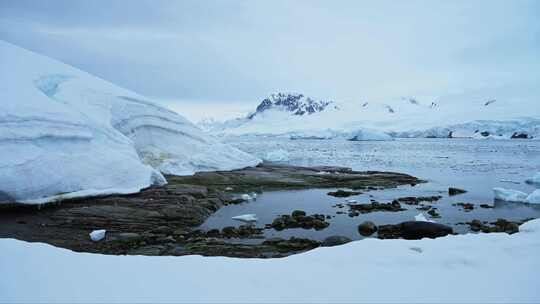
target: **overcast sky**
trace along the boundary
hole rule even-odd
[[[540,85],[540,1],[501,0],[447,1],[379,1],[251,0],[247,1],[219,0],[172,1],[66,0],[0,0],[0,38],[34,51],[45,54],[144,95],[165,99],[200,103],[222,101],[254,104],[270,93],[280,90],[302,92],[316,97],[349,100],[422,94],[437,95],[460,90],[497,87],[525,88]]]

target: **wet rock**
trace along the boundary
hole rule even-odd
[[[474,210],[474,204],[470,203],[466,203],[461,202],[453,204],[453,206],[457,206],[462,208],[465,212],[468,212]]]
[[[308,250],[313,249],[319,247],[321,243],[314,240],[293,237],[288,240],[270,244],[275,247],[282,252],[288,252],[293,251],[295,252]],[[264,242],[263,242],[263,244],[269,244]]]
[[[322,243],[321,246],[326,247],[338,246],[339,245],[345,244],[352,241],[350,238],[343,236],[331,236],[326,238],[325,238]]]
[[[468,191],[458,188],[450,187],[448,190],[448,192],[449,196],[453,196],[465,193]]]
[[[302,216],[306,216],[306,212],[301,210],[294,210],[291,215],[293,216],[291,217],[297,218]]]
[[[439,213],[436,211],[437,210],[433,208],[428,211],[426,212],[433,218],[439,218],[441,217]]]
[[[480,204],[480,205],[481,208],[490,209],[495,207],[488,204]]]
[[[528,139],[529,137],[530,136],[526,133],[522,132],[514,132],[512,136],[511,135],[511,139]]]
[[[148,245],[150,246],[146,246],[130,250],[127,254],[134,255],[139,255],[156,256],[161,254],[166,248],[165,246],[159,245]]]
[[[219,237],[220,235],[220,231],[217,229],[212,229],[208,231],[207,230],[206,235],[208,237]]]
[[[228,227],[224,227],[221,232],[222,235],[227,238],[234,238],[238,236],[238,234],[236,228],[233,226],[226,226]]]
[[[362,194],[362,192],[352,191],[340,190],[338,190],[334,192],[328,192],[327,195],[337,197],[347,197],[351,196],[358,195]]]
[[[395,200],[394,201],[399,203],[403,203],[409,205],[417,205],[421,202],[435,202],[441,199],[443,197],[441,196],[426,196],[414,197],[410,196],[412,197],[402,197]]]
[[[279,231],[286,229],[297,228],[310,229],[321,230],[327,228],[330,224],[326,221],[327,217],[322,214],[315,214],[308,216],[305,215],[305,212],[297,210],[290,215],[283,215],[273,220],[272,224],[267,224],[265,228],[271,228],[275,229]]]
[[[378,228],[373,222],[369,221],[365,221],[359,225],[358,228],[358,232],[363,236],[368,237],[366,236],[370,236],[374,233],[377,232]]]
[[[470,226],[471,231],[478,232],[480,231],[485,233],[504,232],[510,234],[519,232],[519,225],[525,221],[519,222],[513,222],[503,219],[499,219],[496,221],[488,224],[476,219],[466,224]]]
[[[379,226],[378,236],[382,239],[390,239],[401,238],[413,240],[416,240],[424,238],[433,238],[442,237],[453,233],[453,229],[450,227],[442,224],[429,222],[417,221],[409,221],[394,225],[383,225]]]
[[[111,236],[111,240],[114,240],[124,242],[130,242],[137,241],[142,239],[142,237],[140,234],[136,233],[124,232],[126,233],[119,233],[115,235]]]
[[[407,210],[403,208],[402,208],[399,202],[395,201],[391,202],[393,203],[383,203],[373,202],[365,204],[348,204],[350,211],[355,211],[363,214],[366,213],[381,211],[395,212]]]

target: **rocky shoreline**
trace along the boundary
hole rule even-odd
[[[212,256],[257,257],[280,257],[312,249],[321,245],[318,241],[294,238],[287,240],[264,240],[256,244],[249,244],[224,242],[223,238],[262,238],[257,228],[231,228],[214,231],[202,232],[196,228],[223,205],[238,203],[239,198],[231,193],[285,189],[320,188],[344,188],[363,191],[396,187],[402,185],[415,185],[424,181],[406,174],[374,171],[358,172],[342,167],[304,167],[270,164],[261,165],[238,170],[199,173],[192,176],[168,176],[168,185],[149,188],[136,194],[72,199],[39,207],[24,205],[3,206],[0,216],[0,237],[47,243],[76,251],[109,254],[172,255],[198,254]],[[308,216],[301,219],[299,226],[324,228],[325,222],[318,217],[313,218]],[[97,229],[106,229],[107,233],[104,240],[97,242],[90,240],[88,233]]]

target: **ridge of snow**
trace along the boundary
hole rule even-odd
[[[431,303],[437,302],[458,303],[539,303],[538,274],[540,270],[540,218],[520,225],[518,233],[510,235],[505,233],[469,234],[419,240],[389,240],[367,239],[332,247],[322,247],[300,254],[278,259],[250,259],[192,256],[173,257],[169,256],[115,256],[74,252],[40,243],[31,243],[10,239],[0,239],[0,250],[3,254],[0,264],[0,302],[123,302],[221,302],[248,303],[259,302],[378,303],[400,302]],[[212,286],[212,292],[208,292],[208,286]],[[388,292],[388,286],[392,286],[392,292]]]
[[[167,183],[162,173],[184,175],[200,171],[236,169],[257,164],[260,160],[246,153],[213,139],[180,115],[159,106],[134,93],[72,67],[0,40],[0,57],[2,61],[0,72],[2,111],[0,118],[0,195],[6,202],[41,203],[72,197],[120,193],[132,193],[153,185]]]

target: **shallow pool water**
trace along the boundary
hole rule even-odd
[[[264,159],[266,153],[279,149],[287,151],[289,160],[284,163],[299,165],[335,165],[351,167],[355,170],[381,170],[407,173],[429,181],[414,187],[404,186],[393,189],[371,191],[345,199],[328,196],[328,192],[336,189],[318,189],[266,192],[258,195],[258,200],[243,204],[223,207],[213,215],[200,227],[204,230],[229,226],[237,226],[242,224],[230,218],[236,215],[254,213],[259,219],[256,226],[261,227],[272,222],[279,215],[288,214],[297,209],[302,210],[309,214],[318,213],[332,216],[329,227],[319,231],[298,228],[279,231],[272,229],[265,230],[265,236],[287,238],[294,236],[321,240],[332,235],[340,235],[355,239],[363,238],[357,233],[357,226],[366,219],[379,224],[391,224],[411,220],[420,212],[416,206],[401,204],[407,211],[397,212],[375,212],[348,217],[348,207],[341,208],[333,207],[336,203],[345,203],[347,199],[354,199],[361,203],[369,203],[371,198],[383,204],[399,197],[442,195],[442,200],[424,205],[434,205],[441,216],[437,222],[453,226],[454,230],[460,233],[467,233],[469,226],[457,224],[473,220],[494,221],[499,218],[516,221],[540,217],[540,205],[499,202],[494,202],[492,187],[502,187],[520,190],[528,193],[534,190],[533,186],[524,183],[525,179],[540,171],[540,141],[520,140],[424,139],[410,139],[380,142],[356,142],[332,140],[245,139],[235,139],[234,145]],[[453,204],[458,202],[474,203],[476,208],[468,213]],[[448,197],[448,187],[457,187],[469,191],[461,195]],[[479,208],[481,203],[495,206],[491,209]],[[341,210],[345,214],[336,214]]]

